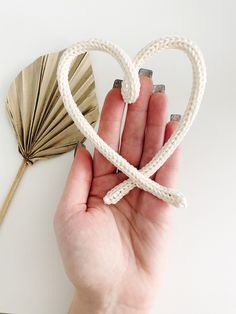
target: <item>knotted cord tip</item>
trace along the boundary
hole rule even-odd
[[[139,97],[140,91],[140,87],[141,87],[139,78],[138,73],[135,72],[136,76],[134,78],[133,77],[129,83],[129,77],[128,79],[125,75],[124,77],[121,88],[121,91],[122,97],[125,103],[134,103],[137,99]]]
[[[181,208],[187,208],[187,201],[185,197],[183,197],[179,200],[178,204],[175,205],[176,207]]]
[[[112,203],[111,199],[106,195],[105,195],[103,199],[105,205],[106,204],[107,205],[111,205]]]

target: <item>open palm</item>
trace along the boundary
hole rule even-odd
[[[103,198],[108,191],[127,177],[120,172],[95,149],[93,160],[88,151],[83,147],[78,147],[65,188],[55,216],[55,229],[66,272],[76,289],[76,295],[81,303],[88,302],[87,308],[92,307],[103,308],[102,314],[115,306],[120,309],[113,313],[146,313],[151,307],[159,280],[159,276],[167,232],[169,205],[145,191],[135,188],[115,205],[104,205]],[[168,139],[176,126],[176,121],[167,122],[167,99],[165,93],[152,93],[153,87],[152,79],[146,76],[140,76],[141,87],[139,99],[133,104],[128,105],[127,113],[121,140],[120,133],[125,105],[122,99],[120,88],[114,88],[107,94],[101,115],[98,133],[113,149],[117,151],[132,164],[138,168],[142,168],[149,161]],[[152,178],[161,184],[173,188],[178,168],[178,148],[175,152]]]

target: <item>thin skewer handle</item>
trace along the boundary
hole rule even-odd
[[[19,168],[15,178],[5,199],[1,208],[0,209],[0,225],[1,225],[3,221],[9,207],[11,201],[14,195],[19,183],[20,182],[25,171],[28,165],[25,159],[24,158]]]

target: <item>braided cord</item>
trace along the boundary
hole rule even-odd
[[[80,42],[65,51],[60,59],[57,71],[59,89],[66,109],[76,125],[85,136],[92,142],[99,152],[103,155],[115,166],[129,177],[129,178],[109,191],[104,198],[105,204],[115,204],[132,189],[136,186],[177,207],[186,207],[186,202],[185,197],[179,192],[173,189],[165,187],[148,178],[159,169],[174,151],[183,139],[190,127],[196,115],[203,97],[206,81],[206,72],[204,60],[199,49],[188,40],[176,37],[167,37],[150,43],[140,51],[132,61],[126,53],[120,48],[111,42],[97,39],[92,39]],[[162,49],[179,49],[186,53],[192,65],[193,81],[191,93],[188,104],[181,120],[178,126],[170,138],[152,160],[139,171],[125,159],[116,152],[106,143],[99,137],[80,111],[75,103],[71,93],[68,78],[70,67],[73,61],[78,55],[88,51],[96,50],[107,52],[117,60],[124,72],[124,78],[121,91],[123,99],[127,103],[131,103],[135,102],[139,95],[140,85],[138,69],[142,63]]]

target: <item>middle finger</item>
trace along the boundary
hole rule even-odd
[[[153,84],[152,79],[152,71],[145,69],[140,69],[139,71],[141,88],[140,86],[140,93],[138,99],[133,103],[128,105],[127,113],[124,128],[122,135],[121,141],[120,154],[131,164],[136,167],[138,166],[142,155],[143,145],[146,123],[149,99],[152,93]]]

